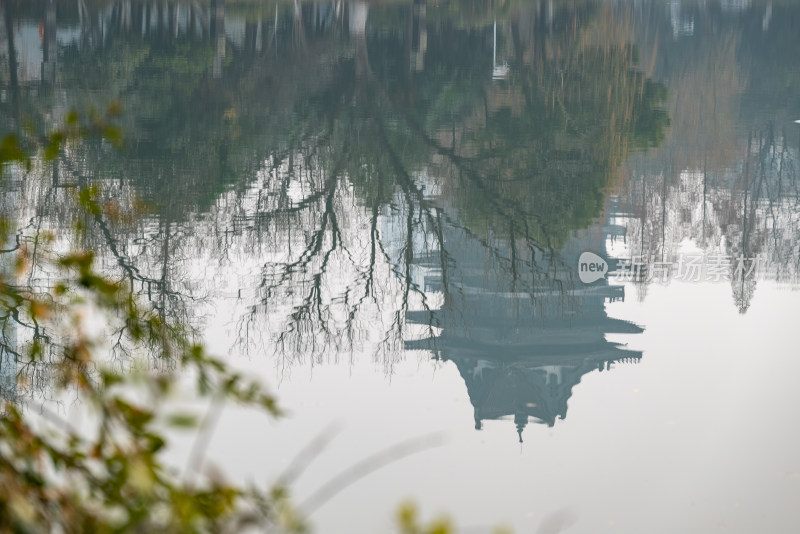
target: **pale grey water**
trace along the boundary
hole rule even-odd
[[[301,449],[332,424],[339,432],[292,487],[300,505],[336,474],[390,446],[433,433],[445,443],[386,465],[336,494],[311,514],[317,532],[390,532],[392,512],[402,499],[413,498],[427,514],[448,513],[465,532],[489,532],[494,525],[508,525],[518,532],[796,532],[800,523],[800,433],[797,427],[800,233],[800,63],[800,5],[786,1],[505,2],[277,4],[230,2],[5,2],[0,37],[0,125],[5,135],[29,121],[43,130],[59,123],[66,111],[122,103],[123,148],[88,140],[3,182],[3,211],[27,231],[59,227],[69,187],[97,183],[124,208],[141,201],[143,215],[133,223],[94,222],[79,246],[96,248],[111,273],[123,273],[157,310],[205,330],[208,345],[271,384],[290,414],[278,422],[230,407],[215,430],[208,459],[235,480],[267,483],[281,473]],[[587,250],[602,256],[616,273],[590,284],[580,282],[578,257]],[[180,465],[194,437],[176,435],[170,455]],[[3,353],[3,381],[14,362]]]

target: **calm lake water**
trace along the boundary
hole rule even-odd
[[[390,532],[395,506],[410,497],[429,515],[448,513],[466,533],[488,532],[500,524],[522,533],[795,533],[800,529],[800,349],[800,4],[789,0],[646,0],[313,2],[76,0],[3,1],[0,34],[0,135],[31,127],[45,132],[63,123],[70,109],[86,116],[120,105],[121,145],[97,138],[73,143],[53,161],[35,161],[30,171],[10,167],[0,190],[3,214],[17,222],[22,236],[48,228],[63,236],[64,246],[95,249],[109,273],[128,278],[144,300],[165,315],[201,329],[213,350],[260,377],[276,391],[289,416],[278,421],[228,406],[214,429],[207,460],[236,481],[273,481],[319,435],[330,440],[293,485],[294,496],[320,533]],[[80,241],[63,229],[72,190],[97,184],[108,210],[87,223]],[[2,350],[3,395],[15,395],[15,359]],[[171,441],[170,458],[181,466],[195,436],[179,434]],[[342,472],[365,475],[327,495],[323,489]],[[23,342],[27,334],[6,329],[3,345]],[[37,272],[32,283],[47,284],[48,272]]]

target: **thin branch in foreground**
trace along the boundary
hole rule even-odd
[[[299,508],[307,517],[322,506],[341,491],[383,467],[412,455],[444,445],[446,441],[442,432],[438,432],[407,440],[391,446],[368,457],[352,465],[332,478],[302,503]]]

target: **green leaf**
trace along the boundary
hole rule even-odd
[[[13,161],[26,162],[28,161],[28,156],[19,145],[17,138],[13,135],[7,135],[0,142],[0,164]]]
[[[198,423],[197,416],[190,414],[173,414],[168,416],[166,420],[168,425],[178,428],[193,428],[197,427]]]

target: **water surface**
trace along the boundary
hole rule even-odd
[[[156,311],[202,330],[211,348],[271,383],[290,415],[277,423],[230,406],[215,431],[208,458],[234,479],[262,484],[274,479],[319,433],[337,434],[293,486],[295,500],[309,510],[317,532],[388,532],[396,503],[413,497],[427,513],[448,512],[466,532],[490,532],[493,525],[508,525],[518,532],[793,532],[800,523],[797,320],[800,255],[800,32],[800,6],[788,1],[647,1],[430,2],[67,1],[2,2],[4,24],[0,30],[0,128],[5,135],[27,127],[46,132],[62,124],[71,109],[88,116],[120,105],[121,143],[96,138],[72,143],[54,161],[35,161],[31,171],[8,167],[2,186],[2,209],[28,237],[43,229],[55,230],[65,246],[96,249],[109,273],[126,279]],[[323,502],[313,495],[339,472],[389,447],[433,434],[444,443],[389,463]],[[65,228],[73,190],[97,184],[107,210],[87,219],[79,236]],[[3,395],[25,398],[14,386],[15,358],[3,348]],[[603,275],[588,284],[581,279],[584,252],[596,255]],[[170,455],[181,464],[192,436],[176,436]],[[22,344],[31,334],[3,327],[4,346]],[[46,285],[50,273],[36,270],[29,282]]]

